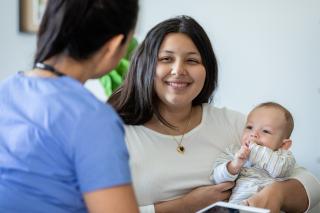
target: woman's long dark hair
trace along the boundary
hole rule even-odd
[[[65,53],[76,60],[87,59],[103,46],[104,43],[117,34],[124,34],[126,37],[134,28],[136,23],[138,10],[138,0],[49,0],[38,32],[37,48],[35,56],[34,63],[43,61],[53,56],[61,53]]]
[[[154,113],[159,118],[162,123],[172,127],[160,114],[157,105],[159,100],[154,90],[154,79],[158,57],[159,48],[166,35],[170,33],[183,33],[190,37],[200,53],[206,72],[206,77],[204,85],[200,93],[192,102],[193,105],[199,105],[203,103],[207,103],[211,101],[213,93],[217,86],[218,74],[218,70],[216,58],[210,41],[205,31],[193,18],[186,16],[179,16],[162,22],[157,25],[148,32],[145,39],[137,49],[132,58],[128,74],[122,86],[117,89],[110,97],[108,101],[116,110],[122,118],[126,124],[135,125],[140,125],[145,123],[151,119]]]

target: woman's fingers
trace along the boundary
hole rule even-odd
[[[231,190],[234,186],[235,183],[230,181],[228,182],[224,182],[219,184],[213,185],[216,189],[222,192],[229,190]]]
[[[185,206],[192,211],[195,211],[205,207],[215,202],[223,200],[228,200],[231,194],[231,190],[234,186],[234,182],[226,182],[219,184],[215,185],[211,185],[199,187],[195,189],[182,198],[184,205]]]

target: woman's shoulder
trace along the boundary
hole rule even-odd
[[[57,93],[52,93],[55,100],[52,101],[57,103],[55,104],[63,105],[64,110],[69,112],[72,116],[76,117],[81,118],[82,121],[91,118],[89,117],[94,117],[94,119],[103,120],[107,120],[111,121],[115,119],[120,121],[120,119],[114,109],[108,104],[102,102],[92,93],[80,83],[74,79],[67,77],[63,77],[60,82],[56,82],[58,88],[60,86],[60,89],[55,92]],[[63,83],[64,85],[59,85]]]
[[[226,107],[217,107],[211,104],[204,104],[203,107],[203,118],[204,122],[208,125],[214,125],[229,129],[229,130],[233,129],[237,132],[241,132],[244,127],[246,118],[246,116],[242,113]]]
[[[239,119],[243,120],[245,119],[245,115],[242,113],[238,111],[225,107],[217,107],[212,104],[208,104],[207,103],[203,104],[203,110],[208,116],[215,117],[216,120],[218,118],[230,120]]]
[[[124,124],[124,128],[126,133],[126,137],[130,137],[128,138],[135,136],[135,137],[139,136],[144,133],[142,132],[148,131],[148,129],[142,125],[132,125]],[[151,133],[151,130],[150,131]]]

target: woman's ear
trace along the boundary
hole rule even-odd
[[[123,34],[119,34],[114,36],[106,42],[102,48],[103,56],[104,59],[109,59],[118,54],[119,54],[123,44],[124,35]]]
[[[123,34],[119,34],[117,35],[116,35],[110,39],[103,45],[99,51],[99,52],[95,58],[95,60],[99,66],[98,68],[99,72],[103,71],[103,72],[112,70],[118,63],[121,58],[124,54],[126,50],[126,43],[123,42],[124,37],[125,38]]]
[[[282,143],[282,144],[281,148],[287,150],[291,147],[292,143],[292,140],[290,139],[284,139]]]

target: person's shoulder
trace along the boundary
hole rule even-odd
[[[70,128],[76,128],[84,125],[87,123],[98,128],[99,125],[105,127],[113,123],[117,125],[122,124],[121,120],[113,108],[108,104],[104,103],[96,98],[93,94],[80,83],[75,80],[68,77],[65,77],[58,81],[52,83],[56,85],[50,85],[53,87],[52,92],[47,94],[45,99],[47,103],[44,104],[49,108],[54,109],[54,112],[51,112],[55,120],[59,119],[57,123],[63,123]]]
[[[131,137],[133,135],[140,135],[143,130],[145,127],[142,125],[132,125],[124,124],[124,128],[126,133],[126,136],[130,136]]]
[[[203,105],[203,110],[209,115],[213,116],[217,118],[218,117],[230,119],[239,119],[237,118],[244,119],[245,117],[246,116],[242,113],[238,111],[225,107],[217,107],[212,104],[208,104],[206,103],[204,104]]]
[[[86,111],[91,114],[116,114],[115,110],[107,103],[104,103],[96,98],[90,91],[84,91],[83,94],[79,94],[73,97],[71,101],[71,105],[78,105],[80,110]]]
[[[246,118],[244,114],[229,108],[225,107],[217,107],[211,104],[204,104],[203,107],[204,115],[204,119],[207,124],[215,124],[221,126],[225,127],[223,128],[233,129],[238,132],[243,130]]]
[[[104,103],[99,100],[91,94],[90,94],[86,96],[80,96],[79,95],[78,100],[73,101],[75,102],[70,105],[70,111],[72,106],[74,107],[76,106],[80,107],[79,108],[75,110],[77,111],[74,116],[80,118],[81,122],[89,122],[102,123],[107,124],[116,122],[122,124],[122,120],[121,119],[113,108],[108,103]]]
[[[0,85],[0,89],[6,88],[10,87],[11,89],[12,85],[15,85],[20,86],[19,81],[21,77],[20,78],[20,73],[18,72],[19,73],[15,73],[8,76],[2,80],[1,79]]]
[[[71,79],[66,79],[64,80],[69,81],[67,86],[61,92],[61,99],[65,99],[65,107],[68,107],[70,111],[78,112],[79,115],[84,115],[84,113],[88,116],[98,114],[102,116],[104,115],[108,115],[109,120],[113,118],[114,116],[117,120],[118,118],[117,114],[115,111],[109,104],[104,103],[98,99],[97,99],[95,95],[93,94],[81,84]]]

